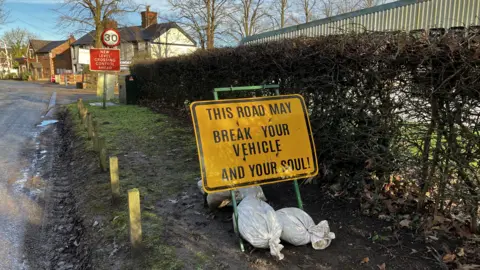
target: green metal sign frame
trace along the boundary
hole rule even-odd
[[[214,93],[214,100],[219,100],[218,92],[222,92],[245,91],[250,91],[270,89],[274,90],[276,95],[280,95],[279,88],[279,84],[274,84],[270,85],[250,86],[232,87],[214,88],[213,95]],[[235,189],[231,190],[231,194],[233,207],[234,211],[234,220],[235,233],[239,239],[240,248],[243,253],[245,251],[243,242],[238,229],[238,213],[237,204],[235,196]],[[303,204],[300,192],[299,185],[297,180],[293,180],[294,184],[294,188],[298,205],[298,209],[299,208],[303,210]]]

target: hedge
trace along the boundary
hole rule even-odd
[[[474,228],[478,206],[480,182],[479,178],[480,80],[480,51],[478,34],[462,35],[448,34],[438,38],[415,37],[400,33],[367,33],[313,38],[300,38],[262,44],[202,51],[188,55],[135,64],[131,69],[141,87],[141,97],[159,106],[172,108],[185,113],[186,103],[196,100],[213,99],[212,90],[216,87],[256,85],[278,83],[282,94],[295,93],[303,95],[309,107],[321,171],[320,178],[325,182],[337,182],[350,191],[361,191],[365,185],[373,185],[377,191],[399,181],[413,183],[419,196],[419,207],[432,210],[453,211],[454,206],[463,208],[471,214]],[[239,93],[228,93],[228,97],[237,97]],[[411,192],[404,189],[403,194]],[[427,191],[431,196],[425,198]]]

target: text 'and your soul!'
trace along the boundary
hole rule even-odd
[[[250,127],[241,127],[230,129],[213,130],[214,143],[230,143],[236,156],[247,162],[248,156],[275,153],[277,157],[281,151],[282,153],[281,138],[292,134],[288,124],[284,123],[283,124],[265,125],[261,126],[261,130],[264,140],[258,141],[248,141],[253,139]],[[222,175],[222,180],[227,181],[243,179],[247,173],[252,177],[260,177],[297,170],[297,171],[309,169],[311,165],[309,156],[304,158],[298,158],[282,160],[278,164],[274,161],[268,161],[263,163],[251,164],[247,166],[239,166],[231,168],[223,168],[221,173]],[[283,114],[291,114],[292,110],[290,102],[281,102],[279,103],[269,104],[268,106],[260,105],[248,105],[238,106],[234,108],[230,107],[216,108],[206,108],[209,120],[216,121],[214,120],[236,119],[267,116],[268,111],[272,116]]]

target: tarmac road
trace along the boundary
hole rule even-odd
[[[30,240],[25,237],[26,229],[29,225],[36,225],[40,228],[43,221],[43,192],[48,179],[43,179],[48,173],[48,168],[52,159],[49,148],[54,147],[54,142],[48,142],[48,136],[41,135],[49,132],[53,132],[55,124],[51,123],[44,126],[38,126],[44,120],[51,120],[54,116],[51,110],[48,114],[49,106],[53,108],[57,104],[64,104],[73,102],[79,97],[91,97],[92,94],[57,85],[14,81],[0,81],[0,219],[0,269],[39,269],[38,265],[31,265],[28,260],[28,252],[37,253],[33,250],[30,250],[23,245]]]

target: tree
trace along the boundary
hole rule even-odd
[[[222,24],[226,21],[228,15],[226,9],[228,0],[167,0],[175,13],[177,23],[181,25],[189,32],[198,38],[200,45],[202,49],[213,49],[215,45],[215,40]]]
[[[277,23],[280,28],[284,28],[286,26],[287,16],[287,11],[290,7],[290,3],[289,0],[274,0],[273,4],[274,8],[279,14],[279,18],[277,21]]]
[[[361,8],[361,1],[357,0],[356,1],[346,0],[339,0],[337,3],[337,13],[340,14],[351,12],[357,10]]]
[[[316,0],[296,0],[298,1],[297,4],[299,5],[300,9],[300,14],[301,12],[303,18],[303,22],[307,23],[313,19],[314,11],[314,10],[318,8],[318,1]]]
[[[2,37],[3,40],[12,51],[12,57],[21,57],[27,55],[28,44],[30,39],[34,39],[36,36],[32,33],[25,29],[20,28],[16,28],[11,30],[4,33]]]
[[[335,1],[333,0],[321,0],[320,3],[320,11],[322,15],[326,18],[331,17],[335,15],[335,9],[336,11],[335,5]]]
[[[361,7],[364,8],[368,8],[372,7],[386,3],[386,0],[362,0],[361,3]]]
[[[387,2],[386,0],[354,0],[356,1],[348,0],[339,0],[337,6],[337,10],[339,14],[350,12],[360,9],[373,7],[379,5],[383,4]]]
[[[5,8],[4,4],[5,2],[5,0],[0,0],[0,24],[2,24],[6,23],[7,19],[8,19],[9,13]]]
[[[232,26],[230,30],[230,35],[237,40],[241,40],[242,38],[256,34],[260,32],[265,31],[272,27],[272,25],[268,20],[270,17],[266,9],[267,8],[267,4],[266,0],[238,0],[238,2],[234,3],[230,17]]]
[[[65,0],[61,6],[57,11],[61,14],[59,21],[60,24],[66,26],[78,26],[82,27],[81,30],[95,30],[95,48],[102,48],[101,36],[106,24],[109,20],[113,20],[120,17],[128,12],[134,12],[138,9],[138,5],[135,5],[132,0]]]

